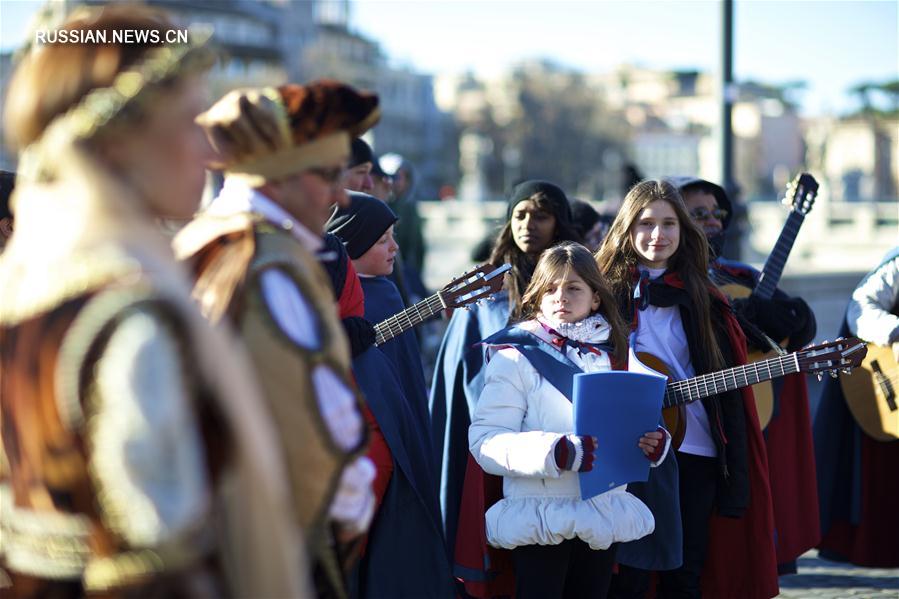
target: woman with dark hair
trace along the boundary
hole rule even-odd
[[[305,596],[309,588],[303,544],[288,507],[284,468],[273,425],[264,410],[248,364],[226,331],[210,329],[190,297],[190,285],[157,225],[158,218],[188,219],[198,207],[204,182],[204,163],[212,154],[195,118],[206,105],[203,74],[214,61],[202,35],[193,31],[189,43],[163,44],[177,28],[163,13],[131,3],[75,12],[62,27],[79,40],[107,36],[108,43],[51,43],[33,49],[18,66],[7,95],[5,123],[10,144],[21,152],[13,202],[17,230],[0,259],[0,411],[10,493],[0,510],[4,568],[11,578],[10,596],[79,597],[96,593],[112,596]],[[142,33],[135,38],[159,42],[117,43],[112,33],[125,30]]]
[[[650,570],[658,570],[657,597],[770,597],[777,594],[777,573],[773,537],[773,518],[765,449],[750,388],[744,388],[685,406],[686,432],[674,459],[651,471],[648,483],[629,485],[629,489],[649,506],[656,518],[656,532],[635,542],[623,544],[618,552],[619,572],[612,583],[611,597],[644,597],[650,584]],[[704,234],[692,220],[677,189],[669,182],[648,180],[631,188],[596,258],[615,295],[622,316],[631,323],[634,351],[653,354],[668,365],[671,378],[679,380],[745,363],[747,343],[727,301],[708,276],[708,245]]]
[[[484,302],[465,310],[454,311],[440,348],[429,400],[432,434],[437,463],[440,468],[440,491],[441,507],[450,555],[453,555],[462,486],[469,454],[467,438],[471,414],[483,387],[484,349],[474,345],[522,317],[522,298],[541,253],[559,241],[581,241],[571,224],[571,209],[565,193],[554,184],[544,181],[533,180],[524,182],[515,187],[510,195],[506,221],[491,252],[490,263],[496,267],[508,262],[513,268],[506,275],[504,289],[492,302]]]

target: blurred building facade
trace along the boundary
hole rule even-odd
[[[447,149],[445,144],[452,122],[435,107],[432,77],[407,68],[395,68],[389,64],[377,43],[349,30],[350,3],[346,0],[336,2],[317,0],[144,0],[147,4],[167,10],[182,24],[202,24],[213,28],[215,41],[224,51],[224,58],[209,74],[210,95],[214,98],[239,87],[283,84],[288,81],[304,81],[324,77],[336,78],[366,89],[377,91],[381,97],[382,119],[370,136],[377,153],[397,152],[409,159],[415,167],[422,197],[435,197],[439,186],[456,178],[454,143]],[[73,8],[80,5],[102,5],[110,0],[49,0],[36,17],[44,29],[59,24]],[[0,89],[4,94],[12,69],[12,54],[5,53],[0,56]],[[0,164],[10,169],[16,161],[4,148],[0,153]],[[449,171],[444,167],[447,150],[451,158]]]
[[[628,128],[610,115],[590,78],[584,74],[548,60],[530,60],[515,65],[508,70],[493,77],[477,77],[471,73],[440,76],[436,84],[437,103],[442,109],[452,113],[460,133],[463,186],[469,199],[484,200],[500,197],[520,180],[537,178],[552,179],[574,196],[597,201],[621,191],[621,174],[627,158],[625,138]],[[473,180],[483,182],[483,188],[476,193],[466,183]]]
[[[378,43],[352,30],[349,25],[350,16],[349,3],[345,0],[337,3],[322,3],[322,10],[317,12],[318,25],[310,42],[303,49],[301,64],[306,79],[335,78],[359,87],[375,91],[379,94],[382,114],[380,122],[366,135],[376,154],[397,153],[410,161],[415,169],[417,196],[423,199],[435,199],[440,185],[455,180],[457,175],[452,158],[459,149],[451,134],[452,120],[438,109],[434,99],[433,76],[416,72],[412,68],[391,65]]]

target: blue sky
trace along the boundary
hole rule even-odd
[[[493,73],[526,58],[544,57],[588,71],[606,71],[625,61],[651,67],[717,70],[719,65],[720,3],[713,0],[604,0],[600,1],[440,0],[354,0],[351,5],[351,27],[379,41],[392,61],[432,73],[456,73],[470,69],[483,74]],[[806,114],[848,110],[855,106],[845,89],[861,81],[880,81],[899,78],[899,3],[894,0],[736,0],[734,70],[737,80],[752,79],[775,83],[805,79],[809,88],[799,96]],[[0,0],[0,49],[20,45],[29,17],[41,3],[35,0]]]

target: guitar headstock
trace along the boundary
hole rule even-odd
[[[788,184],[783,203],[791,207],[791,210],[803,215],[807,215],[814,203],[817,193],[819,187],[818,183],[812,175],[808,173],[801,173]]]
[[[853,368],[860,366],[867,353],[867,344],[856,337],[850,337],[825,342],[796,352],[800,370],[803,372],[817,374],[820,379],[826,372],[835,378],[839,371],[848,372]]]
[[[500,291],[503,285],[504,274],[511,269],[511,265],[506,264],[496,267],[488,264],[484,264],[450,282],[439,293],[443,301],[448,308],[460,308],[489,297]]]

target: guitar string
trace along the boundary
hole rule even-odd
[[[750,370],[754,371],[756,378],[761,379],[759,367],[764,366],[770,375],[766,380],[794,373],[795,371],[786,372],[785,366],[793,362],[791,355],[764,361],[732,368],[684,380],[671,382],[667,385],[663,403],[664,407],[671,407],[677,403],[678,396],[686,395],[689,397],[693,395],[701,395],[699,385],[703,386],[707,396],[717,394],[717,384],[713,382],[717,377],[721,378],[724,391],[728,391],[726,377],[729,372],[736,386],[729,390],[750,386],[748,374]],[[772,376],[771,366],[778,365],[780,369],[780,373]],[[709,393],[709,380],[714,384],[715,393]],[[737,374],[742,374],[743,384],[738,384]],[[669,399],[674,399],[676,403],[669,403]],[[695,394],[691,390],[691,386],[695,388]],[[765,381],[760,380],[753,384]],[[703,398],[697,398],[695,401]]]
[[[420,315],[418,308],[419,305],[424,304],[428,309],[432,311],[430,315],[420,321],[422,322],[437,313],[442,305],[440,301],[439,294],[434,294],[397,314],[388,318],[377,326],[381,337],[387,337],[380,330],[381,326],[386,327],[391,335],[387,338],[380,340],[380,344],[401,334],[416,324],[411,320],[410,315],[413,308]],[[408,328],[404,328],[400,319],[404,315],[409,324]]]
[[[420,323],[437,313],[444,306],[438,292],[393,316],[380,323],[388,328],[392,338],[404,332],[418,323],[411,320],[411,313],[413,309],[418,313]],[[424,304],[430,312],[427,317],[422,318],[418,310],[418,306]],[[408,326],[404,327],[400,319],[404,317]],[[382,342],[389,340],[385,338]],[[379,323],[378,327],[382,326]]]

